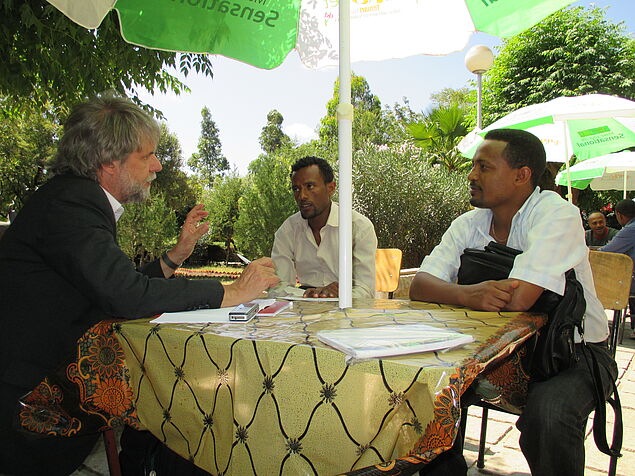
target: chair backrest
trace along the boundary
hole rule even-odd
[[[386,292],[390,293],[396,290],[399,284],[400,270],[402,258],[402,251],[399,249],[376,249],[376,291],[381,292]]]
[[[629,256],[619,253],[615,253],[596,251],[589,251],[589,260],[593,276],[596,293],[600,301],[605,309],[616,310],[621,310],[627,308],[631,284],[631,280],[633,268],[633,261]]]

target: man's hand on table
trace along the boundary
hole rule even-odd
[[[198,204],[192,208],[188,214],[182,227],[176,245],[171,250],[167,251],[168,258],[174,263],[180,265],[191,255],[197,242],[209,229],[209,222],[202,221],[210,214],[204,208],[204,204]],[[162,260],[161,265],[165,277],[170,277],[175,271],[167,266]]]
[[[275,267],[271,258],[265,257],[253,261],[246,267],[238,279],[232,283],[227,285],[223,285],[225,291],[221,307],[225,307],[234,306],[260,297],[264,291],[276,285],[280,282],[279,278],[275,275]]]
[[[306,290],[303,296],[310,298],[332,298],[339,297],[339,289],[338,282],[333,282],[326,286],[315,288],[311,288]]]

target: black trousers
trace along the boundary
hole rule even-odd
[[[154,470],[157,476],[209,476],[207,472],[177,454],[164,445],[148,431],[137,431],[129,427],[125,427],[120,440],[121,450],[119,458],[123,476],[147,476]]]

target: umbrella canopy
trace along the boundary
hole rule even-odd
[[[561,97],[550,101],[521,108],[505,116],[482,130],[472,131],[459,145],[459,150],[466,156],[471,158],[487,132],[494,129],[505,128],[522,129],[531,132],[541,139],[546,150],[548,162],[567,163],[573,153],[580,160],[584,160],[635,146],[635,102],[614,96],[598,94],[570,97]]]
[[[439,1],[403,0],[395,1],[373,0],[331,1],[301,0],[82,0],[47,0],[72,20],[88,28],[96,28],[107,13],[113,8],[118,12],[123,37],[126,41],[145,47],[176,51],[220,54],[263,68],[272,68],[282,63],[287,54],[295,47],[306,66],[315,68],[339,64],[340,90],[340,103],[338,107],[340,223],[339,227],[340,247],[339,279],[340,307],[347,308],[352,306],[352,128],[353,110],[350,91],[351,61],[397,58],[420,54],[446,54],[464,48],[472,32],[481,31],[500,36],[512,36],[533,25],[574,0],[525,0],[521,2],[486,0],[447,0]]]
[[[105,16],[113,7],[119,14],[122,35],[127,42],[142,46],[162,50],[220,54],[266,69],[280,65],[291,50],[296,48],[303,63],[310,68],[337,66],[339,58],[339,2],[307,0],[81,0],[48,0],[75,22],[87,28],[97,28]],[[401,58],[419,54],[443,55],[462,50],[473,32],[479,31],[502,37],[511,36],[533,25],[558,9],[570,4],[572,0],[528,0],[521,2],[482,0],[457,0],[431,1],[409,0],[390,1],[374,0],[355,0],[350,2],[351,61]]]
[[[590,159],[577,164],[571,167],[569,173],[572,187],[576,188],[583,189],[590,185],[593,190],[623,190],[625,199],[627,190],[635,190],[635,152],[629,151],[624,151]],[[559,185],[568,185],[569,182],[566,171],[561,171],[556,177],[556,183]]]

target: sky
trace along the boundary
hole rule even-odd
[[[262,70],[218,55],[212,58],[214,78],[191,74],[186,78],[174,72],[192,91],[178,96],[172,93],[154,95],[143,91],[139,97],[145,102],[162,111],[169,129],[179,137],[185,162],[196,151],[200,132],[201,109],[207,105],[218,128],[223,152],[232,167],[242,175],[246,174],[249,163],[262,153],[259,143],[259,137],[269,111],[276,108],[284,117],[283,131],[300,143],[316,138],[320,119],[326,114],[326,104],[333,94],[334,83],[338,73],[337,69],[311,70],[303,66],[294,50],[280,67],[270,70]],[[445,88],[458,88],[466,86],[476,78],[464,66],[465,53],[474,45],[483,44],[495,51],[502,41],[491,35],[476,33],[463,51],[444,56],[415,56],[403,59],[353,63],[352,70],[367,80],[372,92],[379,97],[383,105],[402,103],[404,97],[408,98],[411,108],[419,113],[430,107],[430,94]],[[577,1],[572,5],[607,7],[607,17],[614,22],[624,21],[627,30],[632,34],[635,30],[635,0],[597,0],[595,1]]]

